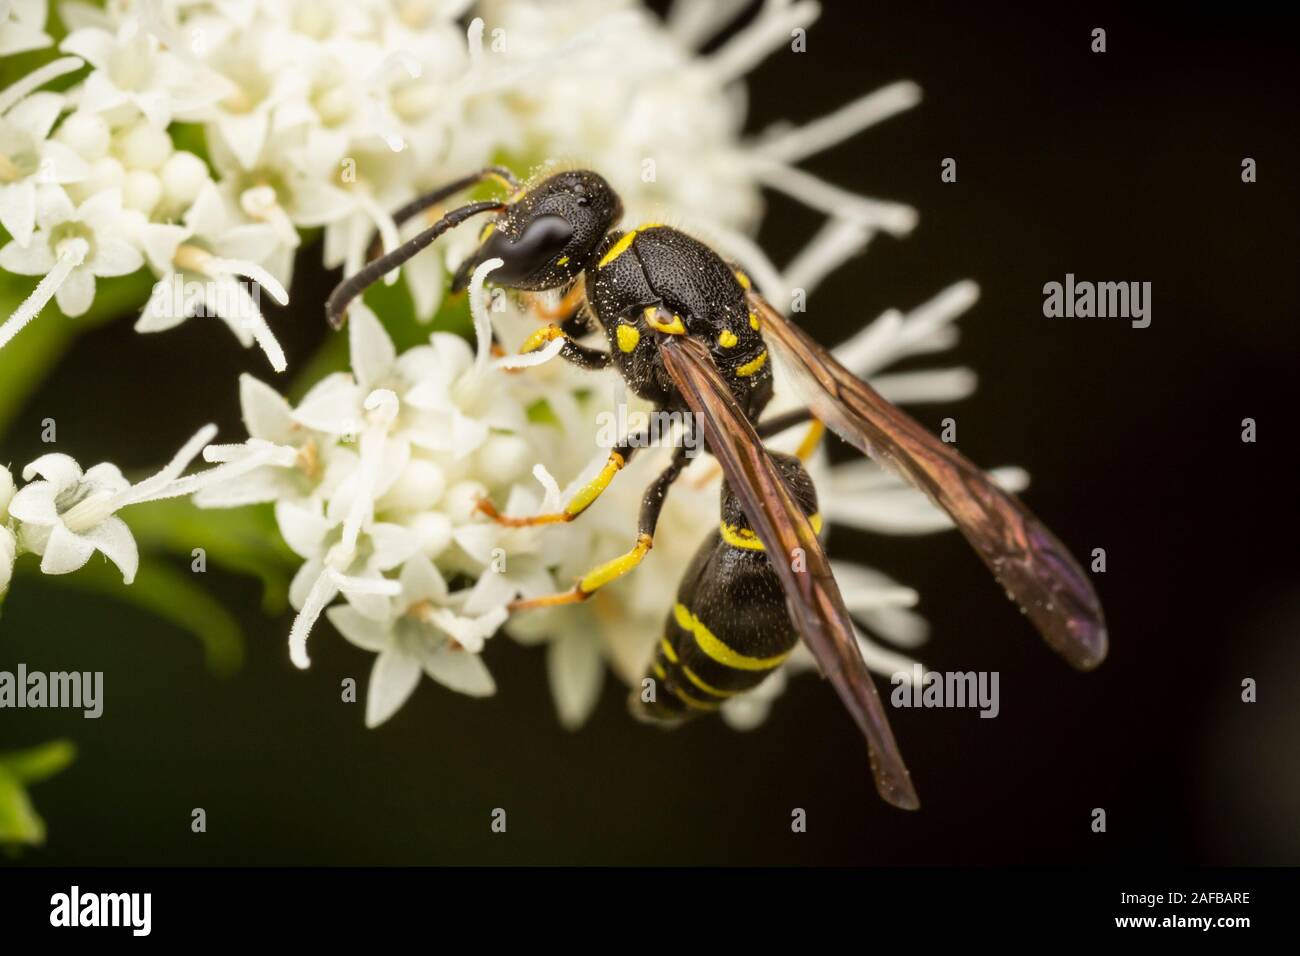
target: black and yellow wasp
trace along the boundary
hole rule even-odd
[[[815,490],[797,457],[769,453],[762,438],[805,419],[820,423],[920,488],[951,517],[1014,601],[1018,602],[1049,645],[1080,670],[1098,666],[1107,650],[1103,612],[1092,586],[1060,541],[1011,495],[997,488],[983,472],[855,377],[754,290],[746,274],[699,241],[671,227],[652,223],[621,231],[622,202],[602,176],[587,170],[564,170],[523,186],[505,169],[492,166],[417,199],[394,214],[401,223],[478,183],[493,179],[510,190],[506,199],[472,202],[448,212],[412,240],[378,258],[334,289],[326,308],[331,323],[340,326],[352,298],[454,226],[479,213],[494,213],[476,249],[453,277],[453,291],[464,289],[478,264],[499,258],[492,283],[525,292],[564,290],[559,319],[528,340],[525,352],[562,337],[561,357],[588,369],[615,365],[634,392],[664,411],[692,412],[724,474],[720,529],[705,542],[686,574],[650,670],[666,691],[643,709],[648,717],[672,719],[715,708],[726,697],[755,685],[802,638],[867,739],[877,789],[886,801],[910,809],[919,802],[855,639],[853,627],[820,542]],[[627,553],[595,569],[562,594],[516,602],[515,610],[582,600],[635,566],[649,550],[665,496],[687,461],[681,446],[643,496],[636,543]],[[572,521],[595,500],[642,443],[625,439],[600,473],[557,514],[511,519],[484,502],[486,513],[507,525]],[[769,346],[776,349],[807,403],[806,411],[760,423],[773,389]],[[577,340],[596,330],[605,333],[607,351]]]

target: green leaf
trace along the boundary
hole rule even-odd
[[[44,843],[46,831],[44,822],[36,812],[25,789],[11,773],[0,767],[0,845],[39,845]]]
[[[41,782],[60,772],[72,763],[76,756],[76,747],[70,740],[60,739],[37,746],[18,751],[0,753],[0,769],[9,772],[20,784],[29,785]]]
[[[45,841],[46,829],[44,822],[36,812],[27,793],[26,785],[43,781],[65,769],[75,759],[76,747],[69,740],[56,740],[45,744],[23,750],[0,754],[0,844],[11,848],[22,845],[40,845]]]

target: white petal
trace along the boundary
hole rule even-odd
[[[178,247],[190,234],[190,230],[182,226],[166,223],[147,223],[138,230],[137,237],[147,260],[152,268],[166,280],[175,271],[174,258]]]
[[[25,180],[0,187],[0,223],[11,235],[18,246],[23,249],[29,246],[35,225],[36,191],[34,183]],[[26,275],[36,274],[47,271],[54,263],[47,243],[40,243],[40,251],[34,254],[40,258],[20,263],[28,268],[14,268],[5,264],[6,269]]]
[[[70,198],[60,185],[41,185],[37,191],[37,224],[43,231],[76,218],[76,209],[73,205]]]
[[[256,163],[266,138],[269,120],[268,114],[264,111],[257,111],[252,113],[241,115],[226,114],[217,123],[218,129],[224,141],[244,169],[251,169]]]
[[[345,639],[362,649],[377,653],[388,647],[392,641],[392,627],[390,621],[371,618],[358,613],[355,608],[345,604],[332,607],[326,612],[326,616]]]
[[[73,149],[57,141],[51,141],[44,144],[41,149],[41,170],[36,179],[42,183],[70,183],[83,181],[89,174],[89,168],[86,163]]]
[[[225,230],[229,214],[225,199],[213,181],[209,180],[204,183],[184,218],[185,224],[194,234],[205,237],[212,237],[222,234]],[[238,258],[251,258],[244,256],[234,256]],[[223,250],[222,255],[229,254]]]
[[[360,430],[362,415],[361,404],[365,395],[364,390],[353,382],[350,376],[339,372],[328,377],[309,391],[293,412],[294,420],[308,428],[334,435],[355,434]]]
[[[62,453],[48,453],[29,463],[23,470],[22,477],[29,482],[36,474],[53,483],[60,489],[70,486],[80,481],[84,473],[74,458]]]
[[[400,578],[404,600],[411,604],[426,600],[441,603],[446,599],[448,591],[444,578],[430,560],[421,554],[407,560],[403,566]]]
[[[576,729],[586,721],[594,709],[599,698],[604,676],[604,663],[597,636],[591,631],[574,631],[548,645],[547,666],[550,685],[561,723],[568,729]]]
[[[417,552],[419,545],[419,538],[416,533],[400,525],[380,522],[372,525],[368,532],[370,537],[373,550],[372,561],[377,570],[387,571],[404,563]]]
[[[178,326],[190,317],[182,297],[174,295],[174,285],[165,278],[154,285],[153,290],[133,328],[138,332],[145,334],[162,332]]]
[[[87,265],[94,275],[102,277],[112,277],[130,274],[140,268],[144,263],[142,253],[133,245],[123,238],[99,235],[97,239],[95,257]]]
[[[89,268],[82,266],[72,270],[54,295],[59,307],[65,316],[76,317],[85,313],[93,302],[96,286],[94,274]]]
[[[125,584],[132,584],[138,570],[139,558],[137,546],[132,534],[123,520],[114,515],[109,517],[80,536],[89,541],[122,571]]]
[[[73,533],[60,523],[55,526],[46,545],[41,565],[42,572],[48,574],[62,574],[76,571],[85,565],[95,550],[95,545],[87,538]]]
[[[104,462],[88,468],[82,477],[82,481],[98,491],[103,491],[113,495],[119,494],[131,485],[117,466],[109,462]]]
[[[422,662],[425,673],[431,678],[449,689],[474,697],[485,697],[495,694],[496,686],[491,674],[479,656],[463,650],[453,650],[445,645],[435,650],[422,653]]]
[[[18,521],[34,525],[54,525],[60,521],[55,501],[58,489],[54,483],[46,481],[35,481],[28,484],[14,494],[8,505],[8,514]]]
[[[280,393],[251,375],[243,374],[240,378],[240,402],[243,421],[250,436],[279,444],[291,444],[297,431],[292,416],[292,409]]]
[[[0,249],[0,268],[19,275],[41,275],[49,272],[55,266],[55,258],[45,238],[38,236],[32,241],[30,225],[27,229],[29,241],[25,247],[18,239],[18,232],[13,232],[15,239]],[[24,184],[17,184],[7,188],[12,191],[19,188]],[[5,226],[9,228],[9,222],[2,222]]]
[[[368,390],[377,387],[392,370],[396,357],[396,348],[375,313],[357,299],[349,310],[349,335],[351,366],[359,384]]]
[[[377,658],[371,672],[366,701],[366,726],[373,728],[390,718],[409,698],[418,683],[420,675],[420,662],[394,646],[384,650]]]
[[[116,43],[114,36],[103,29],[95,28],[76,29],[60,42],[60,51],[81,57],[94,66],[103,67],[108,64]]]
[[[295,553],[304,558],[315,556],[319,550],[326,535],[332,526],[331,522],[316,510],[283,499],[276,505],[275,514],[279,530],[286,543]]]

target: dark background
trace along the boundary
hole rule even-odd
[[[496,639],[485,652],[501,692],[478,702],[424,684],[382,730],[364,730],[361,707],[339,704],[339,680],[366,677],[372,657],[321,629],[309,673],[295,672],[284,651],[288,620],[261,616],[255,581],[211,572],[207,584],[247,627],[246,666],[230,680],[209,675],[193,639],[135,610],[24,576],[6,601],[0,666],[106,671],[107,713],[95,722],[64,712],[6,712],[0,720],[0,750],[69,735],[81,750],[76,764],[32,793],[51,830],[47,847],[23,853],[21,863],[653,863],[1300,862],[1298,731],[1300,727],[1300,583],[1292,455],[1296,358],[1296,60],[1294,36],[1260,12],[1158,15],[1089,4],[1088,12],[995,13],[965,5],[833,3],[810,33],[807,54],[777,53],[751,77],[752,127],[820,116],[861,92],[907,77],[925,88],[923,105],[806,164],[829,181],[918,207],[922,224],[908,240],[875,239],[866,257],[836,274],[811,300],[807,323],[823,341],[836,341],[887,306],[912,307],[963,276],[978,280],[983,297],[964,319],[957,357],[981,375],[974,399],[919,413],[928,426],[956,416],[962,450],[982,464],[1021,463],[1034,477],[1025,499],[1080,556],[1104,546],[1109,570],[1096,580],[1111,623],[1112,655],[1097,673],[1076,674],[1042,646],[957,535],[906,539],[837,532],[834,551],[861,558],[919,589],[933,636],[922,655],[931,669],[1001,671],[1001,717],[983,721],[969,710],[891,712],[924,808],[907,815],[876,799],[860,739],[829,689],[813,678],[796,679],[761,730],[741,735],[708,721],[667,736],[631,722],[612,678],[594,719],[577,734],[560,729],[552,711],[541,652]],[[146,469],[213,415],[226,435],[239,434],[235,373],[263,373],[261,357],[197,322],[164,336],[137,336],[125,320],[87,335],[19,421],[3,459],[23,463],[38,453],[37,423],[48,414],[80,459]],[[1153,325],[1139,331],[1122,320],[1044,319],[1041,286],[1069,272],[1082,279],[1153,282]],[[309,356],[324,334],[318,310],[331,279],[303,265],[294,291],[296,318],[272,317],[294,364]],[[820,222],[815,215],[774,197],[760,240],[779,263],[788,260]],[[490,834],[491,808],[508,810],[509,834]],[[1088,52],[1092,27],[1108,29],[1108,53]],[[791,808],[808,810],[809,833],[790,833]],[[208,833],[190,833],[190,808],[207,809]],[[959,183],[940,183],[939,163],[955,156]],[[1240,702],[1242,678],[1259,681],[1259,703]],[[1259,442],[1241,443],[1241,419],[1258,420]],[[1257,159],[1259,182],[1241,183],[1240,161]],[[1090,832],[1094,807],[1107,810],[1108,833]]]

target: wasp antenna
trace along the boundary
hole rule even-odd
[[[326,317],[335,329],[341,328],[345,320],[347,308],[355,297],[386,274],[415,256],[444,233],[467,219],[484,212],[500,212],[506,208],[506,203],[498,201],[482,201],[465,205],[449,212],[429,228],[387,254],[374,261],[338,285],[331,294],[326,305]]]
[[[519,188],[520,182],[509,169],[501,166],[488,166],[475,172],[445,184],[412,200],[392,213],[395,225],[399,227],[417,215],[457,193],[486,180],[496,180],[512,192]],[[377,236],[372,242],[367,253],[367,260],[376,258],[381,252],[380,240]]]

